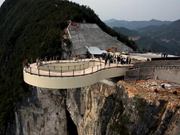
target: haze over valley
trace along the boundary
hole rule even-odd
[[[149,21],[128,21],[111,19],[104,22],[118,32],[123,34],[127,36],[131,39],[134,40],[139,48],[140,51],[144,51],[161,52],[165,52],[176,55],[180,55],[180,36],[179,38],[180,32],[180,20],[174,21],[165,21],[155,20],[153,19]]]

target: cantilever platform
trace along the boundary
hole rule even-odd
[[[36,63],[31,64],[29,67],[25,67],[23,70],[24,80],[27,84],[29,84],[33,86],[44,88],[55,89],[66,89],[83,87],[91,85],[100,81],[101,80],[120,76],[124,76],[127,70],[133,66],[131,65],[111,64],[110,66],[108,65],[105,66],[104,61],[88,59],[87,59],[83,61],[52,61],[44,62],[39,66],[38,67]]]

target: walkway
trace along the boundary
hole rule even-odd
[[[130,67],[131,69],[133,65],[126,65],[116,64],[106,65],[105,67],[104,61],[96,59],[83,59],[85,60],[80,60],[76,61],[72,60],[71,61],[67,60],[61,61],[49,61],[47,62],[43,61],[38,67],[36,63],[31,64],[29,67],[25,67],[23,71],[24,79],[25,82],[33,86],[44,88],[55,89],[66,89],[83,87],[91,85],[100,81],[101,80],[115,77],[124,76],[129,69]]]

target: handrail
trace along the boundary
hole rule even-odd
[[[180,65],[161,65],[159,66],[155,65],[153,66],[134,66],[134,68],[175,68],[179,69],[180,67]]]
[[[153,66],[149,66],[135,67],[131,65],[132,66],[127,65],[129,66],[123,66],[118,64],[115,66],[103,66],[104,62],[102,61],[93,61],[96,62],[100,62],[100,65],[93,66],[86,69],[86,67],[85,69],[83,64],[83,68],[79,68],[82,70],[76,71],[79,72],[83,72],[79,74],[76,74],[76,72],[74,69],[71,71],[66,72],[62,72],[62,68],[61,66],[61,70],[60,72],[54,71],[50,71],[52,70],[48,69],[48,73],[47,75],[47,71],[39,69],[40,68],[32,68],[31,66],[27,68],[28,67],[24,67],[24,71],[27,73],[34,75],[49,77],[69,77],[80,76],[89,75],[97,72],[100,71],[112,68],[131,68],[132,70],[137,69],[149,68],[162,69],[180,69],[180,65],[176,66],[178,65],[164,65],[156,66],[158,65]],[[57,62],[55,62],[49,62],[49,64],[53,64]],[[37,70],[37,72],[33,72],[33,70]],[[42,74],[42,72],[46,72],[46,74]],[[66,75],[66,73],[71,73],[68,75]],[[53,75],[53,73],[56,73],[56,75]],[[90,70],[90,72],[88,71],[87,73],[87,70]],[[67,60],[66,64],[68,62]],[[68,66],[63,66],[66,67]],[[70,67],[69,65],[68,67]]]
[[[25,70],[25,72],[30,74],[33,75],[41,76],[46,77],[75,77],[89,75],[96,73],[100,71],[107,70],[105,69],[119,68],[130,68],[133,66],[122,66],[124,67],[120,66],[115,66],[117,67],[109,67],[103,68],[99,70],[93,71],[95,72],[85,73],[85,72],[82,74],[74,75],[76,74],[72,75],[63,75],[57,76],[59,75],[54,75],[48,74],[50,75],[41,74],[31,73],[33,72],[30,73],[29,71]]]
[[[159,66],[155,65],[156,66],[134,66],[133,69],[130,70],[142,69],[145,68],[149,68],[162,69],[180,69],[180,65],[163,65]]]
[[[59,60],[45,61],[41,61],[41,64],[45,65],[52,64],[61,63],[62,64],[67,63],[71,63],[84,62],[96,61],[98,59],[79,59],[75,60]]]
[[[47,71],[43,70],[41,70],[37,68],[34,67],[34,68],[30,66],[31,67],[24,67],[24,71],[27,73],[32,74],[30,75],[35,75],[47,77],[69,77],[80,76],[89,75],[97,72],[100,71],[113,68],[130,68],[134,67],[132,65],[128,65],[127,67],[127,65],[123,66],[119,64],[116,64],[116,66],[108,66],[110,65],[105,66],[103,61],[93,61],[99,63],[99,65],[96,65],[85,69],[84,67],[82,70],[76,72],[80,72],[81,73],[77,73],[75,72],[77,71],[73,70],[69,72],[62,72],[62,69],[61,72],[59,72],[48,70],[48,74]],[[37,72],[33,72],[34,69]],[[45,72],[45,74],[41,73],[44,72]],[[69,73],[69,75],[66,74]],[[38,73],[37,71],[38,69]],[[57,75],[54,75],[55,74]]]
[[[43,61],[42,65],[39,66],[39,67],[47,65],[50,67],[54,67],[55,69],[55,66],[49,66],[49,64],[63,64],[68,63],[71,61],[67,62],[69,61],[65,62],[53,61],[55,62],[45,63]],[[88,61],[72,61],[71,63],[83,62],[82,65],[78,65],[74,65],[74,67],[79,67],[80,67],[85,64],[88,64],[88,66],[90,62],[100,62],[96,60],[92,60]],[[65,65],[60,67],[67,67],[68,69],[73,66],[69,66],[70,65],[66,66]],[[102,63],[103,63],[105,62],[101,62]]]

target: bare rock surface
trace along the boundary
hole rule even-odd
[[[179,85],[165,81],[151,80],[141,80],[139,81],[121,81],[114,85],[107,85],[113,83],[108,82],[98,83],[94,85],[87,87],[77,89],[59,90],[51,90],[38,88],[33,90],[33,95],[24,104],[19,106],[15,114],[16,116],[16,134],[19,135],[179,135],[180,131],[180,92]]]
[[[38,88],[33,90],[34,93],[33,98],[29,98],[26,104],[17,109],[17,112],[15,113],[16,117],[16,135],[67,135],[67,128],[65,108],[65,101],[64,94],[65,96],[65,91],[61,90],[62,91],[57,90],[51,91],[53,90],[42,89]]]
[[[132,49],[131,49],[124,44],[122,42],[118,41],[116,37],[113,37],[109,35],[100,29],[98,25],[94,24],[84,23],[77,23],[74,25],[70,25],[68,29],[69,29],[70,34],[72,43],[73,43],[73,52],[76,54],[86,54],[87,48],[86,50],[86,46],[95,46],[100,48],[101,49],[105,50],[108,48],[114,47],[118,49],[118,50],[125,51],[132,51]]]
[[[67,103],[68,109],[71,114],[73,120],[76,124],[79,135],[142,135],[179,135],[180,131],[180,115],[179,90],[176,95],[172,92],[178,89],[179,85],[174,85],[173,84],[171,88],[167,87],[168,91],[162,88],[161,84],[168,83],[163,81],[149,80],[148,81],[130,82],[119,82],[117,87],[115,86],[110,86],[100,83],[97,84],[90,87],[73,90],[68,92]],[[153,90],[157,89],[159,94],[158,94]]]

